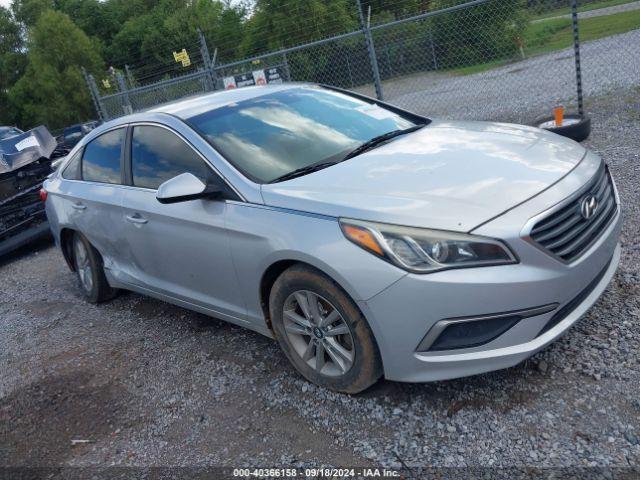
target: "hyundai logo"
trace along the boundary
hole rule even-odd
[[[584,219],[588,220],[593,217],[597,210],[599,205],[598,200],[593,194],[589,194],[583,199],[581,203],[580,210],[581,214]]]

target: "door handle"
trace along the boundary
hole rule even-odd
[[[72,207],[77,210],[85,210],[87,207],[81,203],[72,203]]]
[[[135,215],[128,215],[124,218],[128,221],[135,224],[145,224],[149,221],[138,214],[133,214]]]

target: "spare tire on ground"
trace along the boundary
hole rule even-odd
[[[577,114],[564,114],[562,126],[556,126],[554,115],[544,116],[537,119],[533,125],[539,128],[545,129],[566,137],[570,138],[578,142],[582,141],[589,137],[591,130],[591,120],[589,116]]]

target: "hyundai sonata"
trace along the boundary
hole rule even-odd
[[[111,299],[118,288],[132,290],[238,324],[275,338],[294,367],[308,380],[331,389],[353,393],[367,388],[383,375],[390,380],[418,382],[455,378],[515,365],[559,337],[593,305],[613,276],[619,260],[620,206],[613,179],[602,159],[573,141],[532,127],[495,123],[435,121],[357,94],[318,85],[288,84],[211,93],[113,120],[90,132],[70,153],[64,165],[45,183],[46,209],[54,236],[89,302]]]

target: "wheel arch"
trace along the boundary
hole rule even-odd
[[[64,227],[60,232],[60,246],[65,260],[67,264],[71,271],[75,272],[76,271],[73,259],[72,240],[76,230],[69,228]]]
[[[358,304],[361,299],[356,295],[354,290],[331,268],[327,265],[318,265],[317,262],[291,255],[290,256],[274,260],[265,268],[260,280],[259,287],[259,299],[260,305],[266,324],[270,331],[273,331],[269,310],[269,300],[273,285],[279,276],[286,270],[294,265],[303,265],[311,268],[326,276],[332,281],[351,299],[362,314],[366,318]]]
[[[65,261],[72,272],[76,271],[73,254],[73,236],[77,233],[85,237],[89,243],[93,248],[99,257],[101,261],[105,261],[101,253],[87,238],[82,232],[65,226],[60,232],[60,245]]]

